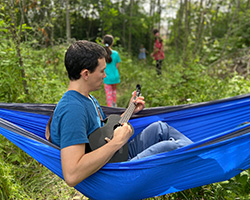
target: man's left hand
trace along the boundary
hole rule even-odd
[[[136,90],[135,92],[134,90],[133,95],[131,99],[131,101],[133,101],[136,105],[136,107],[133,113],[134,114],[140,111],[145,108],[145,104],[144,97],[142,96],[137,97],[134,101],[134,99],[136,96]]]

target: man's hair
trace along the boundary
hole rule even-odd
[[[77,80],[80,78],[80,74],[83,69],[86,69],[90,71],[90,73],[94,72],[99,63],[98,59],[106,58],[107,54],[104,48],[98,44],[93,42],[91,42],[84,40],[80,40],[71,45],[68,49],[65,55],[65,66],[67,70],[69,79],[72,80]]]

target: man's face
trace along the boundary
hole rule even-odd
[[[100,89],[103,83],[103,80],[106,76],[105,72],[106,64],[105,58],[101,58],[103,59],[98,59],[98,61],[99,65],[97,67],[94,72],[89,74],[90,86],[92,88],[92,92],[93,91]]]

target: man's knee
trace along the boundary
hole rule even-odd
[[[154,128],[162,127],[166,126],[169,127],[169,125],[165,122],[161,121],[157,121],[152,123],[148,126]]]
[[[157,121],[157,122],[152,123],[152,126],[159,128],[157,129],[161,128],[162,131],[165,136],[163,140],[169,140],[169,138],[172,138],[177,141],[177,140],[181,142],[179,143],[183,143],[183,146],[185,143],[185,145],[193,143],[191,140],[182,133],[180,132],[176,129],[165,122],[161,121]]]

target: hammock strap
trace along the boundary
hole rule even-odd
[[[19,135],[26,137],[39,142],[43,144],[45,144],[59,150],[60,148],[52,143],[44,139],[39,136],[35,135],[35,134],[28,131],[8,121],[3,119],[4,118],[0,118],[0,127],[10,131],[18,134]]]

